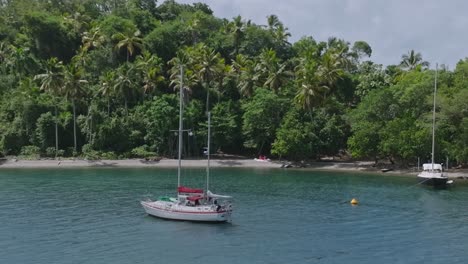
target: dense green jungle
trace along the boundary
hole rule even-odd
[[[160,2],[149,0],[0,0],[0,155],[30,158],[77,157],[92,159],[110,159],[156,157],[174,157],[176,152],[179,105],[178,93],[183,78],[184,112],[184,126],[191,133],[184,133],[184,157],[200,157],[206,144],[207,110],[212,113],[212,147],[218,152],[254,157],[261,154],[276,158],[295,160],[313,160],[326,157],[388,161],[400,164],[414,164],[418,158],[424,161],[431,158],[432,112],[435,81],[437,76],[436,141],[436,155],[441,163],[448,157],[453,164],[464,165],[468,160],[468,59],[462,57],[453,70],[443,65],[425,61],[420,53],[411,49],[399,58],[400,64],[386,66],[372,62],[372,47],[364,40],[353,43],[331,36],[326,40],[315,40],[312,32],[292,44],[287,26],[274,14],[264,18],[266,22],[260,26],[241,16],[225,19],[215,17],[209,6],[203,3],[181,4],[171,0]]]

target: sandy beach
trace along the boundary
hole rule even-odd
[[[72,159],[65,159],[55,160],[51,159],[37,160],[24,160],[13,158],[0,161],[0,169],[3,168],[67,168],[90,167],[115,167],[140,168],[149,167],[172,168],[176,168],[178,165],[178,160],[174,159],[162,159],[158,161],[154,161],[142,159],[109,160],[94,160]],[[235,167],[258,168],[280,168],[283,163],[271,161],[272,162],[261,162],[253,160],[242,159],[242,160],[237,159],[229,160],[224,159],[220,160],[213,159],[209,162],[211,167]],[[207,166],[207,161],[199,159],[200,160],[182,160],[182,167],[202,168]]]
[[[247,168],[270,169],[287,169],[316,170],[354,172],[367,172],[384,175],[415,176],[418,172],[416,168],[412,169],[397,169],[384,172],[379,168],[373,167],[373,162],[369,161],[341,162],[326,161],[320,162],[313,162],[292,166],[288,168],[284,166],[291,163],[287,161],[257,161],[253,159],[212,159],[210,163],[210,167],[217,168],[223,167],[228,168]],[[141,159],[109,160],[60,159],[60,160],[47,159],[35,160],[25,160],[14,158],[0,160],[0,169],[13,168],[82,168],[86,167],[121,168],[176,168],[178,164],[178,160],[174,159],[163,159],[156,161]],[[208,161],[201,159],[195,160],[182,160],[182,167],[199,168],[205,168]],[[451,178],[464,178],[468,179],[468,170],[464,169],[450,169],[444,173]]]

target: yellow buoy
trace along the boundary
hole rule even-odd
[[[357,199],[353,198],[350,202],[352,205],[357,205],[359,203]]]

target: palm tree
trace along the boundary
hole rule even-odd
[[[121,50],[119,49],[125,48],[127,53],[127,62],[129,61],[130,55],[131,57],[136,50],[136,49],[141,50],[143,50],[143,39],[139,37],[140,35],[140,31],[138,30],[132,34],[127,35],[119,32],[119,33],[113,35],[113,39],[120,41],[115,46],[116,50]]]
[[[237,75],[237,86],[241,95],[245,97],[249,97],[253,95],[254,86],[255,86],[258,80],[258,76],[255,73],[255,65],[253,61],[242,54],[238,54],[232,64],[232,68],[233,74]]]
[[[0,42],[0,71],[4,73],[6,73],[8,67],[6,66],[10,63],[8,61],[11,53],[11,47],[5,42]]]
[[[29,48],[16,47],[11,45],[9,48],[11,53],[9,55],[8,65],[11,73],[12,73],[20,79],[29,73],[35,72],[38,65],[37,61],[31,56]]]
[[[134,79],[135,73],[134,74],[135,69],[134,65],[129,63],[126,63],[119,67],[117,70],[118,77],[115,79],[114,86],[114,90],[123,97],[125,106],[125,111],[128,116],[128,99],[131,95],[133,90],[135,87],[135,83]]]
[[[205,89],[207,94],[206,101],[206,112],[208,113],[209,108],[209,104],[210,86],[212,81],[214,81],[223,70],[225,65],[224,59],[220,57],[221,55],[205,45],[198,45],[196,48],[197,53],[193,59],[194,68],[199,82],[203,85]]]
[[[79,13],[80,12],[74,12],[76,13],[64,16],[64,21],[70,23],[73,28],[74,31],[79,34],[85,30],[88,27],[89,23],[92,19],[88,15]]]
[[[238,86],[239,88],[240,93],[245,97],[250,97],[254,94],[254,90],[255,86],[258,81],[257,76],[255,73],[254,66],[252,62],[252,65],[248,65],[246,66],[241,74]]]
[[[233,37],[234,47],[235,47],[235,51],[234,55],[238,55],[240,45],[245,35],[245,31],[250,22],[245,23],[247,22],[242,21],[242,17],[239,15],[233,19],[233,21],[228,24],[229,33],[231,33]]]
[[[84,51],[86,51],[97,48],[101,47],[104,43],[105,41],[105,37],[101,34],[99,26],[91,29],[92,30],[88,32],[84,32],[82,35],[82,46]]]
[[[173,86],[174,90],[179,90],[181,83],[180,72],[181,67],[184,69],[183,74],[184,72],[183,81],[184,85],[183,89],[189,92],[191,88],[197,81],[196,77],[194,73],[192,62],[190,57],[186,50],[180,50],[176,52],[176,57],[172,58],[168,63],[171,67],[169,71],[170,77],[169,77],[171,81],[169,86]]]
[[[291,35],[287,30],[289,29],[286,27],[284,27],[281,23],[276,29],[274,32],[274,36],[277,42],[281,45],[290,45],[289,41],[288,43],[288,38],[292,36]]]
[[[344,77],[345,70],[348,66],[349,62],[346,46],[339,41],[333,40],[329,42],[329,47],[321,57],[319,61],[313,58],[302,58],[296,68],[296,83],[299,88],[295,98],[296,102],[305,109],[309,109],[309,112],[315,106],[321,103],[327,94],[335,88],[338,81]]]
[[[425,67],[429,67],[429,62],[425,61],[422,60],[422,56],[421,53],[417,53],[413,50],[412,50],[406,54],[402,55],[402,61],[400,62],[400,66],[405,69],[412,70],[419,66]]]
[[[268,29],[271,33],[276,41],[280,46],[290,45],[289,41],[288,43],[288,38],[292,36],[291,35],[287,30],[289,29],[286,27],[285,28],[283,24],[276,15],[269,15],[271,16],[267,16],[267,25]]]
[[[296,81],[298,88],[295,98],[296,103],[304,109],[311,111],[314,106],[320,104],[324,97],[325,93],[329,91],[329,87],[320,85],[320,83],[315,72],[317,67],[315,61],[305,58],[304,57],[296,68]]]
[[[161,59],[154,55],[153,55],[147,51],[144,51],[143,54],[138,56],[136,62],[136,67],[140,72],[143,76],[143,94],[148,94],[153,92],[157,84],[162,82],[165,79],[162,75]]]
[[[321,62],[316,72],[317,75],[322,84],[327,86],[331,90],[335,85],[337,81],[343,77],[344,73],[344,68],[346,68],[348,64],[348,60],[339,53],[335,53],[331,51],[327,51],[322,57]]]
[[[194,17],[188,23],[187,28],[188,30],[191,34],[192,40],[192,44],[195,45],[198,41],[198,36],[200,31],[199,29],[200,25],[200,21],[198,18]]]
[[[223,62],[224,67],[220,67],[217,77],[216,79],[215,77],[215,82],[217,83],[217,87],[215,90],[216,93],[218,98],[218,103],[219,103],[221,95],[225,92],[224,89],[225,86],[229,81],[232,76],[232,71],[233,73],[232,66],[230,65],[224,64],[224,59]]]
[[[46,61],[45,68],[46,72],[42,74],[35,75],[34,80],[39,80],[41,83],[40,90],[44,91],[50,94],[54,99],[61,94],[61,90],[63,86],[64,82],[64,68],[62,62],[54,57]],[[55,110],[55,124],[56,158],[58,151],[58,115],[57,102],[54,106]]]
[[[256,74],[258,75],[257,79],[260,80],[260,84],[270,89],[275,92],[278,92],[279,88],[289,81],[292,74],[287,68],[287,63],[281,63],[277,57],[275,51],[271,49],[267,50],[263,50],[258,59],[259,61],[255,68]]]
[[[115,94],[115,88],[114,90],[115,84],[114,85],[115,79],[115,75],[116,75],[114,71],[109,71],[102,75],[101,78],[101,83],[100,87],[98,91],[99,94],[107,98],[107,113],[109,117],[110,115],[110,104],[112,96]]]
[[[74,143],[74,148],[75,154],[77,151],[76,114],[76,101],[82,99],[87,93],[83,86],[88,83],[87,80],[83,79],[83,73],[82,69],[77,64],[71,63],[65,69],[64,76],[63,93],[67,99],[71,100],[72,104],[73,112],[73,121]]]
[[[267,21],[268,29],[271,31],[273,31],[280,26],[284,25],[282,23],[277,16],[272,14],[272,15],[267,16]]]

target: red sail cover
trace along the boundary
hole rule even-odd
[[[203,193],[203,189],[197,189],[181,186],[182,187],[178,187],[178,192],[181,193]]]

